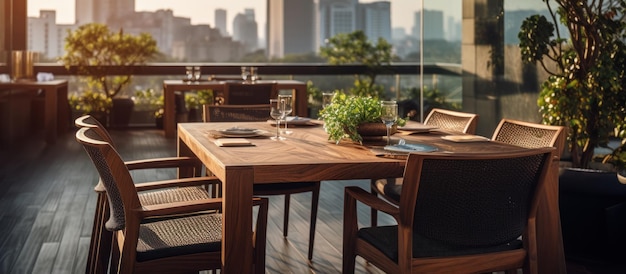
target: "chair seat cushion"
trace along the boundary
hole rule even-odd
[[[388,178],[386,179],[381,179],[374,181],[373,189],[374,189],[381,195],[386,199],[392,203],[399,204],[401,191],[402,191],[402,186],[403,178]]]
[[[280,183],[258,184],[253,185],[253,193],[256,195],[268,195],[287,194],[312,191],[319,182],[293,182],[289,183]]]
[[[148,191],[142,192],[138,194],[139,199],[142,205],[153,205],[167,203],[177,202],[181,202],[193,200],[206,199],[210,198],[209,194],[203,187],[199,186],[193,186],[191,187],[187,187],[171,188],[154,191]]]
[[[454,245],[427,238],[417,233],[413,233],[413,258],[453,256],[476,254],[495,252],[518,249],[522,247],[522,241],[516,239],[509,243],[493,246],[466,246]],[[398,233],[397,226],[381,226],[377,227],[361,228],[357,233],[357,237],[364,240],[383,252],[387,257],[396,262],[398,261],[398,252],[397,241]]]
[[[221,214],[205,214],[195,216],[179,218],[165,219],[165,220],[141,224],[139,232],[139,239],[137,245],[137,261],[141,262],[177,255],[184,255],[205,252],[216,252],[221,250],[221,241],[222,237],[221,233],[222,219]]]

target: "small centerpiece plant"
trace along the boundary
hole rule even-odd
[[[381,104],[379,99],[374,97],[346,95],[344,92],[336,92],[331,104],[320,111],[320,117],[324,120],[326,132],[329,134],[329,140],[333,140],[338,144],[342,139],[347,138],[351,140],[362,144],[363,138],[358,131],[360,125],[368,123],[378,123],[384,128],[380,117],[381,113]],[[395,125],[402,126],[406,124],[406,120],[402,118],[398,118]]]

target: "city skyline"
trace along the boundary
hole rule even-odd
[[[235,16],[239,13],[244,13],[245,9],[250,8],[254,9],[257,15],[262,15],[266,14],[266,1],[262,0],[232,0],[225,4],[223,2],[200,0],[135,0],[136,4],[135,11],[155,11],[159,9],[172,9],[175,16],[191,18],[192,24],[208,24],[214,27],[214,9],[223,9],[227,10],[227,31],[232,34],[232,23]],[[33,17],[39,16],[39,10],[56,10],[57,24],[74,24],[75,18],[75,0],[29,0],[28,5],[28,16]],[[392,0],[391,3],[391,15],[392,27],[403,27],[408,34],[413,26],[414,13],[420,9],[421,1],[409,0]],[[443,2],[439,1],[427,1],[423,4],[425,9],[435,9],[444,11],[444,16],[451,16],[459,20],[461,16],[461,0]],[[264,16],[257,16],[256,20],[260,28],[264,28],[266,23]],[[363,3],[380,2],[375,0],[360,0],[359,2]],[[454,7],[451,2],[458,3],[458,8]],[[264,33],[260,30],[259,35],[264,38]],[[180,5],[184,3],[189,5]]]

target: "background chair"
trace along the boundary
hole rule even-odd
[[[508,119],[502,119],[494,131],[492,138],[492,140],[527,148],[550,147],[556,147],[556,152],[555,157],[561,158],[560,157],[564,150],[564,144],[565,140],[564,127],[540,124]]]
[[[274,83],[255,83],[233,82],[227,82],[225,87],[224,96],[224,104],[229,105],[245,105],[268,104],[270,98],[276,98],[278,94],[278,90],[276,88]]]
[[[360,256],[388,273],[420,273],[425,272],[480,273],[521,268],[532,273],[537,273],[536,215],[538,208],[539,193],[542,191],[547,173],[551,165],[554,148],[540,148],[519,151],[515,153],[470,154],[418,153],[408,155],[399,206],[394,205],[358,187],[346,187],[344,200],[343,273],[354,273],[355,257]],[[399,225],[393,226],[358,228],[356,201],[392,215]]]
[[[255,184],[253,188],[253,194],[265,196],[268,195],[285,195],[284,213],[283,236],[287,238],[288,232],[288,225],[290,206],[290,195],[298,193],[312,192],[311,212],[308,255],[308,259],[311,260],[313,255],[313,251],[320,187],[320,182],[294,182],[292,183],[283,183]],[[217,106],[209,105],[205,105],[204,118],[205,122],[235,122],[258,121],[267,121],[269,118],[269,105],[221,105]]]
[[[477,126],[478,116],[477,114],[454,111],[436,108],[433,108],[424,120],[424,124],[437,127],[443,130],[447,130],[469,134],[475,134],[475,130]],[[399,201],[399,195],[402,188],[402,178],[388,178],[384,179],[375,179],[371,180],[371,193],[377,193],[397,204]],[[372,208],[371,211],[371,222],[372,226],[377,226],[377,211]]]
[[[171,180],[159,182],[143,183],[136,184],[139,198],[144,205],[149,205],[203,199],[210,197],[204,186],[216,184],[219,180],[214,177],[199,177],[177,180]],[[87,264],[87,273],[105,273],[110,256],[112,233],[105,229],[105,223],[110,214],[108,202],[104,186],[101,179],[94,188],[98,194]],[[201,164],[198,159],[190,157],[167,157],[129,161],[124,162],[129,170],[164,168],[191,168],[195,169],[194,173],[199,173]],[[106,142],[114,146],[113,141],[108,131],[93,116],[85,115],[75,119],[75,125],[80,128],[91,128]]]
[[[204,199],[189,201],[179,201],[165,204],[153,205],[144,204],[139,197],[135,184],[126,165],[113,147],[92,128],[80,128],[76,134],[77,141],[82,144],[98,171],[110,202],[111,214],[106,224],[106,229],[114,231],[114,252],[111,271],[122,273],[154,273],[193,272],[221,268],[221,213],[211,213],[221,209],[221,199]],[[268,200],[256,198],[254,203],[259,206],[254,239],[255,255],[255,272],[260,273],[265,271],[265,247]]]
[[[220,121],[265,121],[269,119],[270,105],[268,104],[262,104],[258,105],[203,105],[203,122]]]
[[[433,108],[429,113],[425,119],[424,124],[438,127],[439,129],[455,131],[464,133],[469,134],[475,134],[478,118],[478,114],[455,111],[436,108]]]

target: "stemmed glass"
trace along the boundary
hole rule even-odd
[[[279,99],[270,99],[270,116],[274,119],[276,120],[276,135],[272,137],[270,137],[270,139],[275,141],[287,139],[281,136],[280,135],[280,120],[285,117],[284,106],[284,101],[281,102]]]
[[[196,83],[197,82],[201,80],[201,67],[199,66],[194,66],[193,69],[193,79]]]
[[[390,136],[390,132],[393,125],[396,122],[398,114],[398,106],[396,102],[397,101],[381,101],[381,119],[384,124],[385,124],[387,132],[387,145],[391,145]]]
[[[280,94],[282,95],[278,95],[278,99],[280,102],[284,102],[283,109],[283,110],[285,114],[284,119],[285,128],[283,132],[283,133],[288,135],[294,132],[290,131],[292,130],[288,130],[287,119],[288,115],[292,113],[293,109],[293,99],[292,95]]]
[[[249,75],[250,77],[250,71],[247,66],[242,66],[241,69],[241,74],[243,81],[247,82],[248,80]]]

